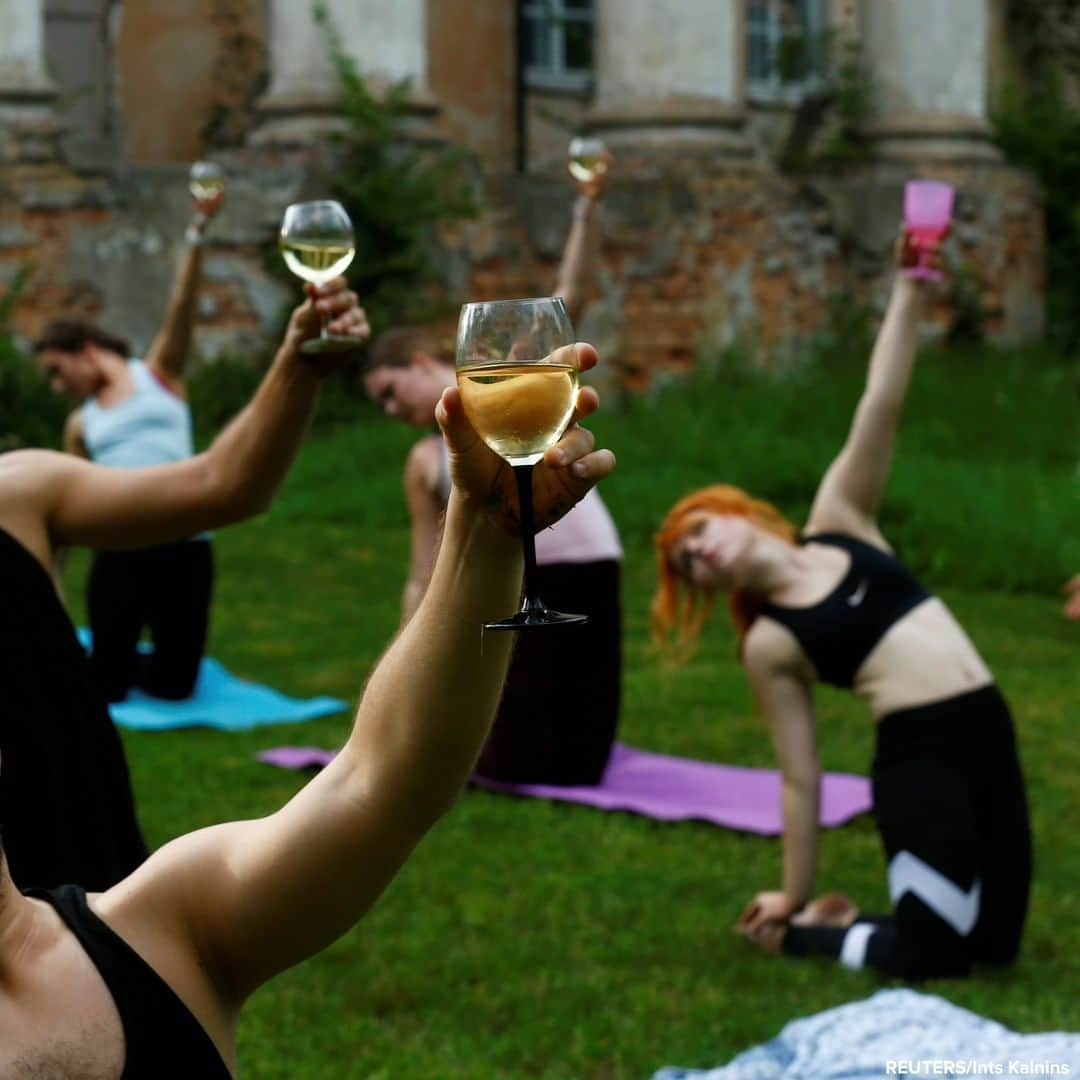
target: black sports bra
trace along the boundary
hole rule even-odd
[[[158,1080],[165,1077],[182,1077],[196,1080],[231,1080],[231,1075],[208,1034],[177,995],[140,955],[89,908],[85,891],[72,885],[53,890],[25,890],[27,896],[49,901],[78,940],[101,975],[117,1007],[123,1027],[127,1058],[120,1080]]]
[[[931,594],[896,557],[868,543],[840,533],[820,533],[800,538],[800,542],[825,544],[841,548],[849,553],[851,560],[847,573],[834,590],[818,603],[809,607],[785,607],[769,603],[762,604],[760,613],[776,620],[792,632],[811,661],[821,681],[843,688],[852,688],[859,667],[888,630],[908,612],[929,598]]]

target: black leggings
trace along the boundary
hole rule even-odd
[[[621,612],[619,594],[620,566],[614,559],[581,564],[565,563],[540,566],[538,590],[550,608],[590,615],[589,624],[519,632],[496,721],[477,765],[476,772],[489,779],[513,783],[543,783],[557,785],[592,785],[602,778],[617,730],[621,688]]]
[[[95,553],[89,574],[87,605],[93,639],[92,668],[107,702],[121,701],[133,685],[156,697],[178,700],[191,695],[205,647],[214,575],[211,544],[204,539],[132,551]],[[150,655],[138,654],[136,647],[144,626],[150,630],[154,648]]]
[[[828,955],[855,969],[868,965],[888,974],[911,979],[966,975],[973,963],[1007,964],[1016,959],[1027,910],[1032,868],[1032,847],[1025,790],[1010,712],[996,685],[940,702],[891,714],[879,722],[872,774],[874,813],[888,860],[889,890],[895,908],[890,916],[862,916],[848,929],[789,927],[784,939],[783,950],[792,955]]]

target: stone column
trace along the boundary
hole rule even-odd
[[[871,77],[875,114],[869,133],[876,137],[878,153],[885,158],[929,160],[996,160],[999,154],[989,141],[990,129],[987,118],[987,94],[991,0],[865,0],[861,18],[866,64]]]
[[[312,0],[269,0],[268,9],[270,84],[259,105],[266,120],[254,135],[254,141],[268,143],[306,143],[341,126],[335,115],[339,84],[329,56],[328,34],[334,34],[343,50],[375,92],[406,77],[412,80],[412,106],[417,119],[431,116],[437,109],[427,89],[426,0],[324,0],[329,23],[320,26],[315,20]]]
[[[44,69],[44,14],[42,0],[0,0],[0,138],[0,155],[10,160],[47,160],[55,155],[55,142],[61,130],[54,108],[58,92]]]
[[[742,156],[751,152],[744,135],[745,12],[742,0],[669,0],[661,5],[652,0],[596,0],[594,42],[596,93],[589,126],[613,145],[698,145]]]

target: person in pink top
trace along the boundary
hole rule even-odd
[[[590,624],[519,635],[498,714],[477,766],[479,775],[504,782],[591,786],[601,781],[617,731],[621,692],[620,540],[614,522],[599,495],[594,490],[558,523],[535,537],[541,596],[553,608],[589,614]],[[384,332],[373,345],[365,378],[366,391],[388,416],[419,428],[432,428],[435,408],[444,389],[457,384],[452,359],[427,329],[401,326]],[[440,434],[427,434],[412,447],[404,467],[404,487],[412,528],[411,562],[402,602],[402,623],[408,623],[426,592],[439,547],[442,521],[451,489],[447,449]],[[563,297],[572,321],[581,313],[588,288],[590,255],[597,241],[599,201],[606,171],[581,184],[555,294]]]

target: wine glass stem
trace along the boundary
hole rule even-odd
[[[536,567],[533,507],[533,496],[532,481],[534,465],[512,465],[518,489],[524,559],[524,593],[521,610],[544,607],[536,592]]]

